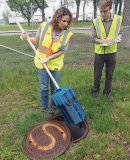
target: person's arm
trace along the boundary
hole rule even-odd
[[[92,26],[91,29],[91,35],[90,35],[92,39],[92,42],[98,44],[102,44],[106,43],[107,40],[105,39],[99,39],[97,36],[96,31],[94,26]]]
[[[107,38],[105,39],[101,39],[97,37],[96,31],[94,26],[92,26],[91,29],[91,35],[90,35],[92,39],[92,42],[98,44],[106,44],[111,43],[111,39]]]
[[[116,42],[120,43],[122,40],[123,28],[122,26],[118,36],[116,38]]]
[[[41,29],[41,25],[40,25],[36,34],[36,37],[29,37],[31,41],[34,45],[38,45],[39,43],[40,35]],[[21,33],[20,37],[21,39],[22,40],[27,41],[28,35],[28,33],[26,31],[25,33]]]
[[[55,53],[52,53],[52,55],[48,57],[41,60],[42,64],[44,64],[48,62],[48,61],[57,57],[58,57],[64,53],[63,51],[59,51]]]
[[[64,46],[62,46],[58,52],[50,54],[52,55],[48,57],[43,59],[42,62],[42,64],[46,63],[48,61],[61,55],[67,51],[69,46],[69,42]]]
[[[92,25],[90,29],[90,36],[93,43],[95,43],[96,36],[96,32],[94,26]]]
[[[29,37],[31,42],[35,45],[37,45],[39,43],[39,39],[38,39],[35,37]],[[26,31],[25,33],[21,33],[20,38],[21,40],[26,41],[27,41],[28,35]]]
[[[64,54],[67,50],[68,52],[69,43],[68,41],[66,45],[61,47],[60,50],[64,52]]]
[[[42,62],[42,64],[46,63],[48,61],[61,55],[67,51],[69,46],[69,41],[66,45],[61,47],[60,49],[61,50],[55,53],[52,53],[51,56],[48,57],[43,59]]]
[[[38,45],[39,43],[39,39],[38,39],[35,37],[30,37],[31,42],[35,45]]]

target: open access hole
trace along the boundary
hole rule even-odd
[[[66,124],[69,129],[71,133],[73,143],[74,142],[78,142],[82,139],[86,137],[89,131],[88,122],[88,120],[85,120],[80,123],[76,125],[74,125]],[[65,125],[65,122],[62,116],[63,115],[55,115],[51,117],[50,116],[49,120],[55,120],[61,122],[63,122]]]

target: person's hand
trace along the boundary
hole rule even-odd
[[[105,40],[106,40],[106,44],[108,44],[112,43],[112,40],[111,39],[107,37]]]
[[[101,39],[97,41],[101,44],[107,44],[111,43],[111,40],[107,38],[105,39]]]
[[[99,39],[95,41],[99,44],[104,44],[105,43],[105,39]]]
[[[122,38],[120,34],[115,40],[118,44],[119,43],[122,41]]]
[[[49,60],[49,58],[45,58],[41,60],[41,63],[44,64],[48,62]]]
[[[22,40],[26,41],[28,37],[28,36],[27,32],[23,32],[25,33],[21,33],[20,38]]]

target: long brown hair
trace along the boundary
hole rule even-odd
[[[68,15],[70,18],[70,20],[67,27],[64,29],[67,29],[70,25],[72,21],[72,15],[70,11],[66,8],[64,7],[60,7],[62,8],[57,9],[53,16],[53,17],[51,21],[51,23],[53,27],[53,29],[57,29],[58,27],[58,21],[64,16]]]

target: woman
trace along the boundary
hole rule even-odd
[[[52,22],[46,23],[48,22],[43,22],[40,26],[37,32],[36,37],[31,37],[30,40],[31,40],[33,44],[38,46],[37,49],[38,52],[42,58],[42,60],[40,60],[36,54],[34,61],[37,68],[38,76],[39,74],[40,86],[40,91],[42,107],[42,111],[48,114],[52,114],[52,112],[48,107],[49,82],[50,83],[51,95],[53,94],[56,89],[55,85],[54,85],[45,69],[43,68],[43,64],[47,63],[46,64],[53,76],[56,81],[58,82],[60,77],[60,70],[62,69],[63,65],[64,52],[68,50],[69,41],[73,34],[72,32],[68,31],[68,27],[70,26],[72,20],[72,16],[70,12],[67,8],[63,7],[60,7],[55,13],[51,21]],[[21,39],[23,40],[27,40],[27,34],[21,34]]]

